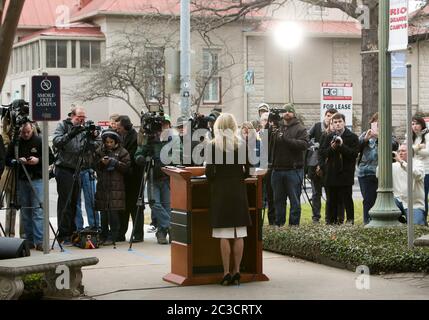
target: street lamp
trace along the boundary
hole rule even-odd
[[[290,21],[285,21],[278,24],[274,30],[274,39],[277,45],[282,49],[288,52],[289,79],[288,80],[288,96],[289,102],[293,102],[293,89],[292,85],[293,81],[293,70],[292,51],[296,50],[301,44],[303,40],[304,36],[304,32],[302,27],[298,23]]]

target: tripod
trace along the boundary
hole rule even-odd
[[[145,186],[147,182],[149,176],[149,181],[153,182],[153,174],[154,160],[152,155],[146,157],[145,162],[144,170],[142,176],[136,206],[137,204],[136,210],[136,214],[130,239],[129,244],[129,251],[131,251],[134,238],[135,230],[138,223],[137,223],[140,216],[143,218],[144,216],[143,212],[145,207],[144,194]],[[148,204],[153,204],[153,200],[149,200]],[[151,186],[153,185],[151,182]],[[153,194],[153,192],[150,193]]]
[[[74,169],[73,177],[73,181],[71,185],[70,191],[68,194],[66,202],[61,212],[60,218],[57,225],[61,226],[67,209],[70,205],[78,205],[76,204],[71,204],[71,202],[77,182],[78,193],[81,189],[80,178],[80,174],[82,167],[84,156],[88,151],[89,140],[91,139],[90,132],[91,131],[87,131],[83,137],[81,141],[84,140],[84,143],[79,153],[77,163]],[[96,213],[93,209],[94,221],[96,221]],[[73,214],[71,219],[75,219],[77,215]],[[55,244],[55,238],[52,246],[52,250]],[[58,229],[56,236],[60,234]],[[60,241],[58,242],[60,246],[61,247]],[[75,221],[70,222],[73,224]]]
[[[9,171],[5,181],[4,188],[5,189],[11,181],[11,177],[14,177],[13,193],[11,196],[11,201],[9,205],[8,209],[12,208],[17,210],[22,208],[18,203],[17,193],[18,183],[18,170],[17,165],[20,164],[22,169],[29,184],[32,192],[38,203],[40,207],[32,207],[33,210],[39,208],[43,210],[43,203],[38,196],[33,184],[30,176],[27,169],[24,164],[19,158],[19,146],[20,138],[17,138],[18,134],[19,127],[15,127],[15,130],[13,136],[12,144],[14,144],[14,155],[13,166],[11,170]],[[55,231],[51,223],[49,221],[49,226],[55,237],[54,242],[56,237]],[[9,237],[12,227],[12,217],[10,217],[9,224]],[[1,225],[1,228],[6,237],[6,234]],[[60,246],[60,247],[62,251],[62,247]],[[0,199],[3,201],[3,198]]]

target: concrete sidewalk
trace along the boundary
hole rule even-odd
[[[170,272],[170,245],[157,245],[154,233],[145,233],[145,242],[134,244],[132,251],[128,251],[128,243],[120,243],[115,250],[112,246],[104,247],[94,250],[84,250],[73,247],[66,248],[65,254],[71,255],[75,254],[98,257],[100,261],[98,265],[83,268],[83,282],[87,296],[80,299],[114,299],[122,300],[127,299],[138,300],[142,299],[155,300],[171,299],[176,300],[186,299],[193,300],[206,299],[217,300],[224,299],[249,300],[260,299],[288,300],[315,299],[429,299],[429,277],[421,274],[401,274],[370,277],[369,290],[360,290],[356,288],[356,273],[309,262],[264,251],[264,272],[271,280],[264,282],[243,283],[239,286],[225,287],[218,285],[211,285],[182,287],[163,281],[162,277]],[[32,250],[32,255],[41,254]],[[55,252],[59,251],[57,247]]]

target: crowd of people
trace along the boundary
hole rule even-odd
[[[269,225],[282,226],[286,224],[288,199],[290,204],[288,225],[297,226],[301,220],[301,197],[306,175],[311,182],[312,195],[311,202],[313,223],[320,223],[323,191],[326,195],[325,224],[354,223],[355,217],[352,188],[357,174],[363,201],[363,223],[368,224],[371,219],[369,212],[376,202],[378,182],[378,114],[373,115],[370,121],[370,128],[358,136],[346,127],[346,117],[334,109],[327,109],[323,120],[307,129],[298,117],[293,103],[285,105],[282,111],[274,116],[268,104],[264,103],[258,107],[258,119],[238,125],[233,115],[217,112],[207,123],[207,134],[201,137],[201,141],[228,154],[234,159],[236,148],[228,150],[221,147],[229,138],[222,130],[232,132],[231,144],[251,145],[259,162],[231,163],[236,166],[221,166],[205,159],[207,178],[216,197],[211,205],[212,211],[219,213],[212,220],[214,229],[213,236],[225,239],[242,239],[246,234],[242,227],[248,226],[247,198],[239,194],[241,180],[248,176],[248,166],[258,167],[267,162],[263,194]],[[168,154],[173,156],[173,164],[187,164],[192,155],[184,154],[183,139],[187,132],[186,121],[182,116],[173,124],[169,116],[163,114],[160,127],[149,135],[141,128],[138,132],[127,115],[111,114],[109,129],[101,131],[95,126],[86,126],[86,110],[82,107],[73,107],[67,119],[59,122],[54,133],[50,162],[53,166],[57,187],[58,241],[64,245],[72,245],[73,235],[85,228],[81,205],[82,190],[89,228],[100,229],[102,244],[109,245],[126,240],[130,216],[133,224],[132,242],[144,242],[144,211],[143,176],[147,179],[147,197],[151,212],[151,231],[155,232],[159,244],[171,243],[170,230],[171,209],[169,177],[162,171],[162,167],[170,164],[163,161],[162,153],[166,145],[172,145]],[[28,121],[20,126],[18,139],[10,142],[4,134],[0,146],[0,169],[8,207],[6,225],[6,235],[15,236],[15,210],[20,209],[21,226],[20,235],[28,240],[32,248],[42,250],[43,215],[41,205],[42,191],[41,142],[36,126]],[[426,141],[426,123],[422,117],[415,116],[412,123],[413,135],[414,223],[427,225],[429,181],[429,145]],[[406,146],[392,136],[392,150],[396,151],[392,161],[394,197],[406,221],[407,208],[406,175]],[[242,242],[236,241],[230,246],[228,241],[221,241],[221,249],[225,251],[239,250],[233,254],[239,262],[242,252]],[[13,168],[17,168],[16,180],[6,188],[5,177]],[[17,205],[10,207],[11,197],[10,189],[17,189]],[[228,216],[236,215],[242,213],[231,226]],[[233,194],[241,201],[223,201]],[[224,282],[237,281],[231,274]]]

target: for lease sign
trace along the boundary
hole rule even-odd
[[[389,51],[406,50],[408,45],[408,0],[390,0],[389,21]]]
[[[346,121],[346,126],[352,126],[353,122],[353,84],[348,82],[349,83],[337,83],[323,82],[321,86],[321,121],[323,121],[325,113],[327,109],[335,108],[341,113],[345,115]]]

